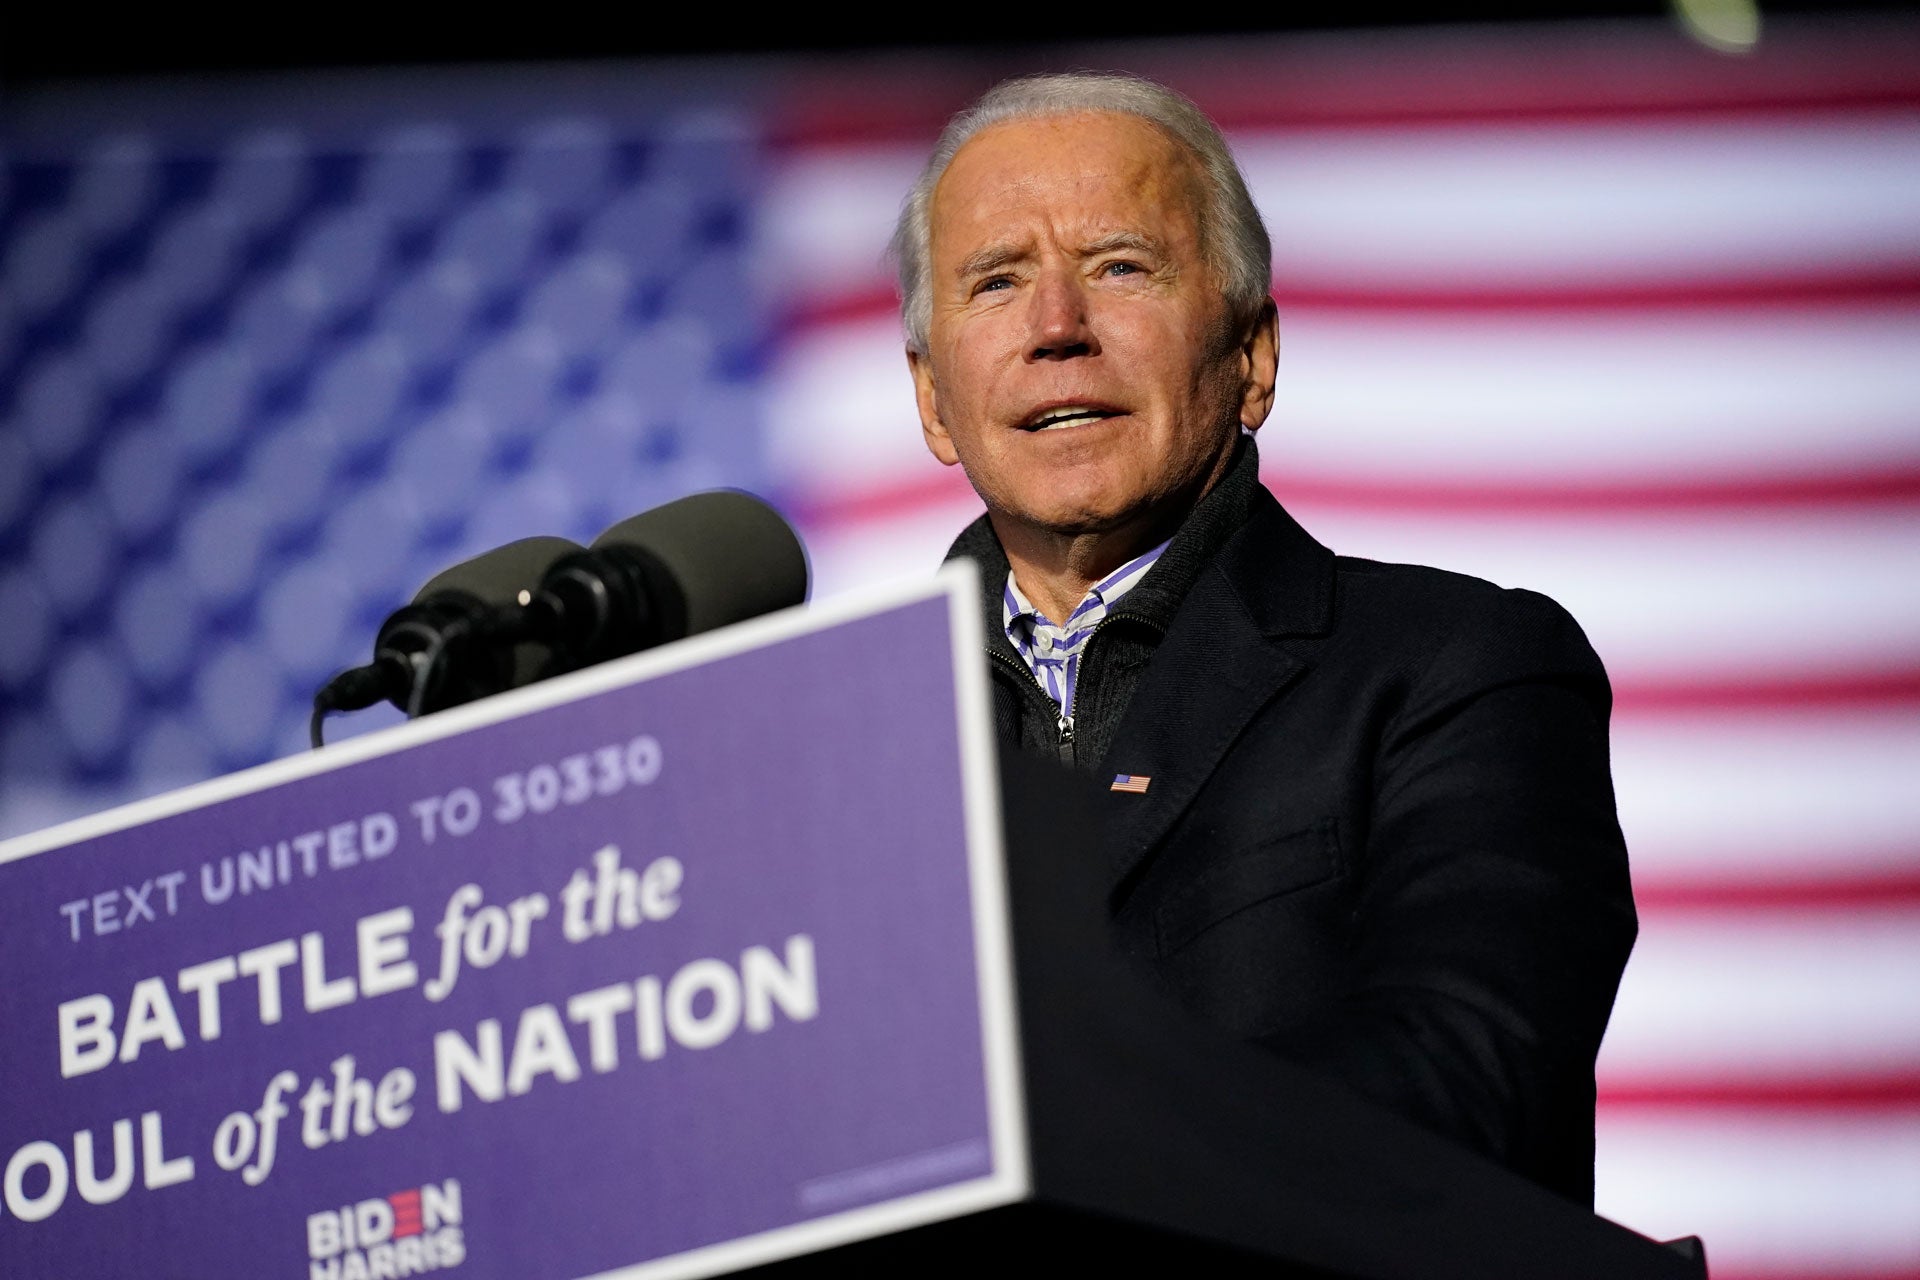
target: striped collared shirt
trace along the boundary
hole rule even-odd
[[[1040,684],[1060,708],[1060,723],[1063,731],[1072,727],[1074,696],[1081,655],[1092,634],[1123,595],[1142,579],[1169,544],[1163,543],[1124,564],[1091,587],[1062,627],[1052,622],[1028,600],[1009,571],[1003,594],[1003,623],[1007,637]]]

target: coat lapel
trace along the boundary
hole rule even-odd
[[[1123,773],[1152,779],[1146,793],[1109,795],[1104,845],[1110,857],[1108,889],[1118,889],[1140,869],[1195,798],[1254,716],[1311,666],[1312,645],[1282,643],[1282,637],[1324,634],[1332,624],[1333,558],[1262,491],[1249,520],[1193,584],[1135,690],[1101,770],[1107,776]]]

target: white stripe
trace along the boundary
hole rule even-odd
[[[1646,919],[1624,979],[1599,1063],[1600,1081],[1679,1083],[1812,1078],[1913,1069],[1920,1055],[1920,908],[1755,913],[1716,919],[1689,913],[1653,913]]]
[[[922,144],[855,144],[824,146],[800,152],[773,169],[759,208],[760,251],[766,254],[759,273],[783,299],[858,294],[883,286],[889,280],[883,258],[901,203],[925,162],[933,140],[931,136]]]
[[[801,526],[800,531],[808,551],[812,580],[812,598],[819,600],[874,583],[925,576],[938,566],[957,534],[983,511],[983,505],[969,493],[954,500],[933,504],[909,515],[896,518],[820,527]]]
[[[883,486],[905,476],[930,473],[938,468],[923,442],[913,391],[897,321],[889,316],[805,331],[791,340],[771,376],[766,401],[767,466],[778,482],[812,494],[855,491]]]
[[[1619,684],[1649,679],[1738,681],[1772,672],[1827,671],[1911,664],[1920,632],[1920,511],[1893,509],[1728,512],[1479,518],[1463,515],[1397,518],[1296,502],[1294,512],[1311,533],[1339,553],[1395,561],[1414,560],[1549,594],[1574,613]]]
[[[1311,311],[1282,314],[1282,362],[1275,409],[1262,436],[1271,459],[1309,475],[1485,480],[1500,477],[1580,483],[1645,478],[1698,481],[1808,473],[1893,460],[1920,464],[1920,314],[1913,307],[1861,307],[1780,311],[1599,315],[1554,313],[1510,318],[1466,315],[1356,317]]]
[[[1309,479],[1580,484],[1657,481],[1690,483],[1821,475],[1834,470],[1920,462],[1920,312],[1893,306],[1778,313],[1602,317],[1352,317],[1312,311],[1283,315],[1281,372],[1275,410],[1260,438],[1269,463]],[[768,423],[771,466],[782,479],[821,496],[866,490],[930,470],[896,320],[885,315],[806,331],[794,337],[772,377]]]
[[[1276,277],[1284,281],[1290,270],[1402,286],[1419,283],[1482,287],[1544,282],[1662,283],[1675,273],[1739,278],[1772,264],[1796,269],[1864,265],[1920,255],[1920,124],[1911,112],[1885,111],[1809,121],[1474,125],[1396,130],[1304,130],[1292,135],[1235,135],[1233,142],[1275,243]]]
[[[1915,868],[1920,858],[1920,720],[1908,708],[1649,718],[1617,717],[1612,734],[1613,768],[1622,822],[1638,877],[1651,884],[1660,879],[1762,881],[1796,875],[1840,877]]]
[[[1281,383],[1261,444],[1267,461],[1309,481],[1566,483],[1723,482],[1920,463],[1920,310],[1863,307],[1776,315],[1723,313],[1685,317],[1356,317],[1311,311],[1282,317]],[[897,322],[881,316],[799,333],[774,372],[768,417],[770,461],[782,479],[819,495],[874,489],[929,470]]]
[[[1596,1211],[1657,1239],[1702,1235],[1716,1277],[1868,1272],[1920,1274],[1920,1124],[1920,1113],[1862,1117],[1695,1115],[1660,1114],[1606,1118],[1599,1128],[1596,1168]]]
[[[1277,278],[1481,288],[1543,283],[1664,283],[1677,273],[1737,279],[1771,267],[1800,270],[1871,267],[1920,255],[1920,126],[1910,112],[1885,111],[1810,120],[1431,126],[1394,130],[1326,128],[1234,131],[1229,137],[1273,236]],[[801,153],[779,168],[765,204],[769,279],[798,296],[862,292],[886,280],[882,257],[899,205],[926,158],[927,144],[831,145]]]
[[[1920,629],[1920,512],[1881,509],[1604,517],[1546,516],[1478,519],[1463,515],[1397,518],[1301,502],[1293,510],[1310,532],[1339,553],[1399,562],[1419,561],[1552,595],[1580,621],[1618,685],[1647,680],[1739,681],[1777,674],[1808,674],[1902,667],[1914,662]],[[970,497],[922,513],[858,524],[803,529],[823,591],[918,570],[937,563],[958,530],[981,509]]]

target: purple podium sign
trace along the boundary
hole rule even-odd
[[[999,836],[971,576],[961,568],[926,586],[768,618],[0,846],[0,1162],[0,1276],[147,1275],[258,1280],[707,1275],[1020,1199],[1027,1194]]]

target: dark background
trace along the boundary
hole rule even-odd
[[[1476,23],[1563,22],[1657,18],[1672,12],[1672,5],[1655,0],[1456,0],[1433,4],[1273,4],[1195,16],[1190,5],[1161,17],[1136,14],[1104,23],[1098,10],[1007,9],[1010,21],[983,20],[976,9],[957,10],[953,23],[939,24],[918,9],[883,22],[821,21],[776,16],[679,12],[667,20],[633,10],[589,18],[562,9],[534,27],[521,15],[489,23],[464,16],[405,30],[364,14],[322,15],[289,14],[291,21],[263,27],[257,18],[217,23],[183,21],[177,13],[102,16],[78,6],[70,17],[47,5],[11,15],[0,37],[0,85],[17,89],[40,83],[113,77],[386,65],[427,65],[765,53],[829,53],[916,46],[995,47],[1014,52],[1024,46],[1191,35],[1229,36],[1295,31]],[[1920,11],[1914,0],[1769,0],[1761,5],[1762,17]]]

